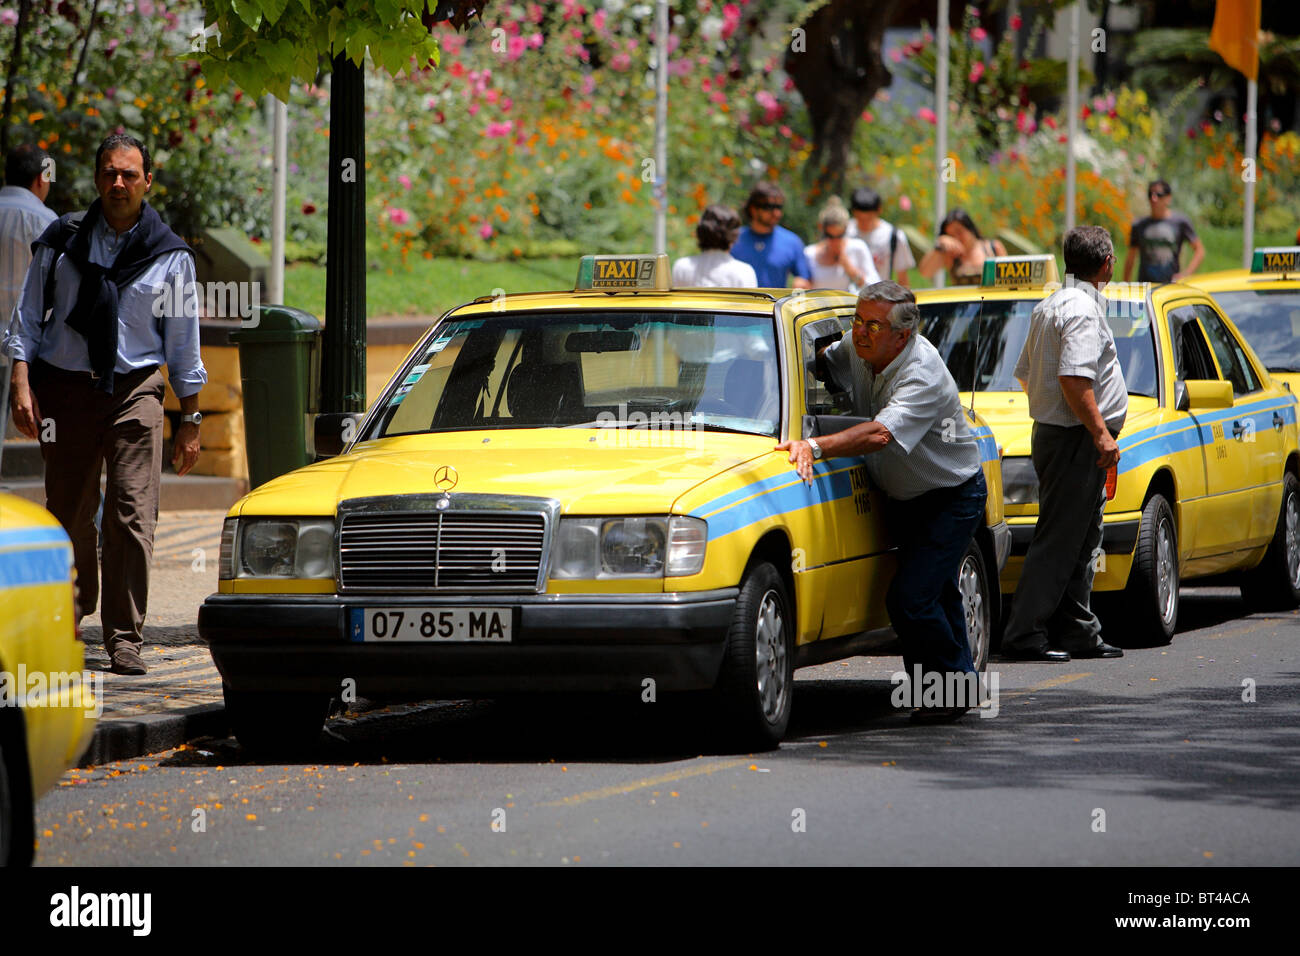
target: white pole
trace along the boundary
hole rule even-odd
[[[936,178],[935,201],[935,234],[947,211],[945,171],[947,162],[947,133],[949,89],[949,0],[938,0],[936,31],[937,50],[935,103],[936,121]],[[945,285],[945,271],[936,272],[935,286]]]
[[[1067,231],[1076,225],[1076,162],[1074,148],[1078,132],[1079,104],[1078,74],[1079,62],[1080,4],[1077,0],[1072,6],[1069,42],[1068,68],[1068,122],[1065,194],[1065,227]]]
[[[1257,173],[1257,82],[1248,79],[1246,117],[1246,138],[1245,151],[1246,165],[1250,174],[1246,178],[1245,187],[1243,225],[1243,268],[1247,269],[1251,268],[1254,243],[1255,181]]]
[[[272,96],[273,124],[273,175],[271,257],[266,301],[270,304],[284,304],[285,239],[287,160],[287,105]]]
[[[667,198],[667,119],[668,85],[669,7],[668,0],[658,0],[656,35],[657,66],[655,71],[656,85],[655,167],[654,186],[655,210],[655,253],[661,255],[667,253],[666,232]]]

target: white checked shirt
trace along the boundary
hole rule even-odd
[[[1090,286],[1065,287],[1054,292],[1034,308],[1029,333],[1014,371],[1016,378],[1025,381],[1030,415],[1035,422],[1065,427],[1082,425],[1066,401],[1058,376],[1077,376],[1092,380],[1098,410],[1109,429],[1117,434],[1125,421],[1127,410],[1127,390],[1111,330],[1105,316],[1101,295]]]
[[[881,450],[864,456],[873,481],[892,499],[909,500],[931,490],[959,485],[983,467],[978,443],[963,414],[957,386],[936,348],[915,330],[901,353],[878,375],[855,352],[851,332],[825,350],[823,357],[839,385],[849,384],[855,413],[869,417],[888,428],[894,439]]]
[[[0,187],[0,334],[4,331],[19,300],[28,266],[32,259],[31,244],[57,216],[27,188],[14,186]]]

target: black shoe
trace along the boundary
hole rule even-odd
[[[1093,648],[1084,652],[1075,652],[1073,656],[1080,659],[1099,658],[1119,658],[1123,657],[1123,649],[1102,642]]]
[[[1067,662],[1072,658],[1068,652],[1045,647],[1041,648],[1004,648],[999,654],[1004,660],[1019,661]]]
[[[934,724],[951,723],[960,719],[971,708],[964,707],[922,707],[913,709],[910,715],[910,722],[918,724]]]

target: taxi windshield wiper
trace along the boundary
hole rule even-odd
[[[1268,365],[1267,370],[1271,373],[1275,372],[1286,373],[1293,373],[1300,372],[1300,368],[1284,365]]]

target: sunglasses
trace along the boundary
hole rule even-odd
[[[846,233],[843,231],[836,233],[832,233],[828,231],[823,231],[823,236],[827,239],[841,239],[845,237]]]
[[[783,209],[783,203],[753,203],[755,209],[764,210],[779,210]]]
[[[874,336],[882,330],[887,328],[893,331],[893,326],[889,323],[874,319],[870,320],[864,320],[855,316],[852,323],[855,329],[860,328],[864,330],[868,335]]]
[[[1167,192],[1152,191],[1148,193],[1148,198],[1163,198],[1172,194]]]

